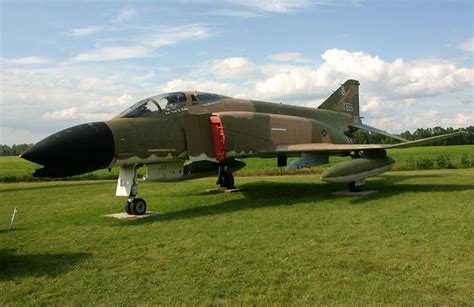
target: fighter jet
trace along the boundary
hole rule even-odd
[[[277,166],[295,169],[327,164],[330,155],[347,156],[352,158],[328,168],[321,176],[323,181],[346,183],[351,191],[361,191],[366,178],[384,173],[393,167],[395,161],[386,154],[387,148],[404,148],[426,144],[456,136],[459,132],[413,141],[409,141],[362,123],[359,111],[359,81],[347,80],[317,108],[235,98],[206,92],[190,91],[167,93],[147,98],[136,103],[108,121],[88,123],[68,128],[45,138],[22,154],[22,158],[45,166],[32,172],[35,177],[63,177],[81,174],[100,169],[120,167],[116,196],[126,196],[125,211],[130,214],[141,215],[146,212],[147,204],[138,194],[137,169],[143,166],[147,168],[145,179],[159,181],[192,179],[212,174],[217,175],[217,184],[224,188],[234,188],[234,172],[246,165],[240,159],[251,157],[276,158]],[[380,134],[399,140],[398,144],[352,144],[351,135],[358,129]],[[290,163],[286,163],[288,157],[298,157]]]

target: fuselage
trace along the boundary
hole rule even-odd
[[[254,156],[263,156],[259,153],[264,149],[267,157],[269,151],[279,145],[314,143],[325,143],[344,144],[352,142],[347,135],[348,125],[360,121],[358,117],[345,113],[335,111],[260,101],[234,98],[214,94],[198,92],[177,92],[150,97],[139,102],[108,121],[85,124],[69,128],[45,138],[23,154],[23,158],[46,166],[36,171],[36,176],[59,177],[78,174],[102,168],[119,167],[140,164],[149,164],[185,160],[199,161],[201,160],[216,161],[210,137],[209,118],[217,115],[222,121],[225,130],[226,146],[226,158],[230,159]]]
[[[259,148],[280,145],[306,143],[330,143],[343,144],[351,142],[344,132],[348,125],[358,120],[349,114],[327,110],[261,101],[223,97],[211,103],[192,103],[192,96],[195,92],[185,92],[186,98],[186,107],[179,108],[177,112],[155,112],[151,115],[145,117],[129,118],[125,115],[121,114],[110,120],[105,122],[112,132],[115,146],[114,159],[109,166],[120,166],[141,163],[145,164],[165,162],[177,160],[194,160],[197,156],[188,146],[191,139],[202,139],[210,131],[198,131],[198,129],[187,128],[186,122],[193,116],[208,118],[214,113],[223,118],[226,136],[228,142],[227,158],[238,158],[256,156]],[[226,115],[230,114],[231,118],[227,119]]]

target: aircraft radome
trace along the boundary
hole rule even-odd
[[[60,131],[44,139],[22,154],[22,158],[45,166],[32,172],[35,177],[62,177],[80,174],[104,168],[120,167],[116,196],[127,196],[125,211],[130,214],[140,215],[146,213],[146,202],[137,196],[137,168],[147,165],[146,180],[183,180],[217,174],[217,182],[221,187],[234,188],[234,178],[232,173],[244,167],[245,163],[235,159],[250,157],[276,157],[278,166],[287,166],[290,170],[326,164],[330,155],[349,156],[353,159],[335,165],[326,170],[321,177],[323,181],[348,183],[351,191],[361,190],[365,178],[387,172],[396,162],[386,155],[386,148],[403,148],[426,144],[458,135],[460,132],[414,141],[409,141],[362,123],[359,111],[359,81],[348,80],[316,108],[234,98],[215,94],[193,91],[167,93],[147,98],[138,102],[108,121],[83,124]],[[400,140],[398,144],[391,145],[377,144],[352,144],[351,136],[358,128]],[[287,157],[298,157],[287,165]]]

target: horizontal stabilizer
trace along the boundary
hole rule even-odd
[[[350,126],[350,127],[364,130],[369,132],[374,133],[388,137],[399,140],[403,142],[407,142],[409,141],[396,135],[390,134],[390,133],[365,124],[359,123],[355,123],[348,126]]]
[[[465,134],[467,132],[461,131],[452,133],[413,141],[409,141],[397,144],[344,144],[322,143],[293,144],[291,145],[279,145],[271,148],[259,150],[257,155],[262,155],[269,156],[277,154],[296,154],[304,152],[326,152],[330,154],[343,153],[347,153],[353,151],[375,150],[379,149],[402,148],[414,147],[428,144]]]
[[[420,146],[433,143],[439,141],[458,136],[464,134],[468,133],[464,131],[459,131],[457,132],[451,133],[438,136],[435,136],[423,139],[413,141],[409,141],[397,144],[391,145],[390,145],[386,148],[406,148],[411,147]]]

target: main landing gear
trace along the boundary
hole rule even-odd
[[[364,187],[365,179],[361,179],[363,180],[360,180],[349,182],[349,191],[352,192],[362,192],[364,191]]]
[[[220,185],[220,187],[230,189],[234,189],[235,187],[234,183],[235,183],[234,177],[228,166],[224,164],[220,164],[219,166],[218,177],[216,184]]]
[[[352,192],[363,192],[364,189],[365,179],[362,179],[360,180],[349,182],[349,191]],[[351,159],[358,159],[362,157],[361,151],[356,150],[353,155],[349,155],[353,158]]]

